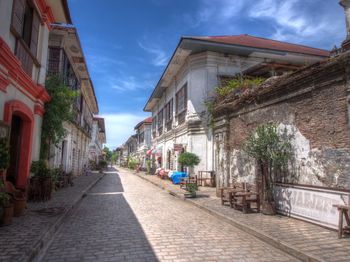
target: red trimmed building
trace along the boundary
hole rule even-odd
[[[47,58],[49,34],[52,29],[52,23],[72,24],[66,0],[7,0],[0,2],[0,122],[2,126],[6,125],[10,127],[9,139],[10,143],[10,166],[7,171],[7,179],[11,181],[19,188],[25,188],[28,180],[31,161],[39,159],[42,117],[44,113],[44,105],[50,98],[44,87],[47,69]]]

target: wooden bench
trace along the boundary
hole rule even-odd
[[[342,238],[343,234],[350,234],[350,220],[349,216],[350,206],[342,205],[334,205],[332,206],[337,208],[339,212],[338,229],[338,238]],[[343,219],[345,217],[346,224],[344,227]]]
[[[236,209],[242,209],[243,213],[247,213],[252,208],[251,204],[254,203],[256,204],[256,210],[259,214],[260,210],[260,197],[256,186],[251,184],[247,184],[245,185],[245,189],[244,191],[236,192],[232,192],[231,202],[230,206]]]
[[[222,188],[220,189],[221,203],[223,206],[227,201],[230,205],[230,207],[233,207],[233,200],[232,202],[233,193],[242,192],[246,191],[245,190],[245,183],[241,183],[235,182],[230,187]]]

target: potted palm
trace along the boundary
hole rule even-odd
[[[287,167],[289,161],[292,156],[292,146],[290,142],[290,138],[286,133],[282,134],[277,131],[277,126],[273,124],[263,124],[265,125],[258,126],[256,130],[246,141],[244,147],[245,152],[256,161],[258,169],[260,171],[262,186],[261,185],[262,195],[262,213],[269,215],[275,214],[274,187],[274,178],[276,173]]]
[[[196,181],[193,181],[193,179],[191,179],[190,172],[190,170],[194,168],[194,166],[198,165],[200,162],[200,161],[199,157],[195,154],[189,152],[185,152],[179,155],[178,162],[189,169],[189,178],[186,184],[186,189],[188,192],[189,193],[185,194],[185,197],[196,197],[196,191],[198,190],[198,186]]]
[[[14,208],[11,202],[11,198],[7,192],[6,192],[4,184],[2,180],[0,182],[0,208],[1,212],[0,213],[1,225],[9,225],[12,223],[12,219],[14,211]]]

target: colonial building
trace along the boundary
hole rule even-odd
[[[135,155],[141,165],[142,168],[146,168],[146,164],[147,152],[149,152],[150,149],[151,151],[151,142],[152,118],[148,117],[136,125],[135,128],[137,139],[137,149]]]
[[[64,83],[72,89],[77,91],[78,95],[73,106],[74,114],[74,121],[63,123],[66,130],[66,136],[58,146],[52,146],[50,154],[50,163],[51,167],[61,167],[67,172],[71,172],[76,175],[81,174],[83,168],[87,163],[89,155],[89,147],[92,139],[93,115],[98,113],[98,106],[92,82],[90,78],[83,52],[76,29],[72,26],[54,24],[49,37],[48,64],[47,70],[49,75],[58,74],[62,78]]]
[[[48,40],[50,31],[52,31],[52,23],[61,23],[70,24],[71,20],[66,0],[5,0],[0,2],[0,119],[1,125],[6,124],[11,127],[9,136],[10,142],[10,166],[7,171],[7,179],[11,181],[19,188],[25,188],[28,180],[31,161],[39,159],[42,118],[44,113],[44,104],[51,99],[45,89],[45,84],[47,65]]]
[[[197,154],[200,158],[200,163],[195,170],[214,170],[214,145],[211,125],[208,115],[207,101],[211,100],[213,92],[223,79],[238,75],[263,75],[267,77],[274,75],[280,75],[294,70],[303,66],[315,63],[329,56],[329,52],[323,50],[245,35],[209,37],[182,37],[169,63],[145,106],[143,111],[152,112],[153,123],[152,130],[153,146],[161,151],[161,158],[156,159],[161,161],[162,168],[179,169],[180,167],[177,162],[177,157],[180,152],[185,150]]]
[[[93,119],[92,134],[92,138],[89,147],[89,159],[97,164],[103,157],[103,146],[106,142],[106,138],[105,125],[104,118],[95,116]]]

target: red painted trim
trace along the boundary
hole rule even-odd
[[[4,120],[7,124],[11,124],[12,120],[12,117],[14,114],[22,118],[23,123],[23,127],[21,147],[20,157],[19,161],[18,178],[16,182],[16,188],[24,188],[27,186],[27,182],[29,177],[30,166],[32,147],[33,138],[34,120],[34,116],[32,110],[26,105],[22,102],[17,100],[12,100],[5,103],[4,114]]]
[[[12,52],[11,50],[4,40],[0,36],[0,62],[8,71],[8,76],[16,83],[31,95],[33,96],[35,100],[39,100],[43,103],[50,101],[50,97],[45,88],[41,85],[34,83],[30,76],[25,72],[21,66],[21,62],[17,58]]]
[[[47,26],[50,31],[51,31],[52,27],[51,24],[55,22],[55,18],[52,11],[51,7],[48,6],[45,0],[35,0],[36,3],[39,9],[40,14],[44,22]]]
[[[39,115],[40,115],[42,118],[45,112],[45,110],[43,106],[39,104],[36,104],[34,107],[34,114]]]
[[[6,89],[10,82],[8,79],[1,74],[0,75],[0,91],[5,92],[6,94]]]

